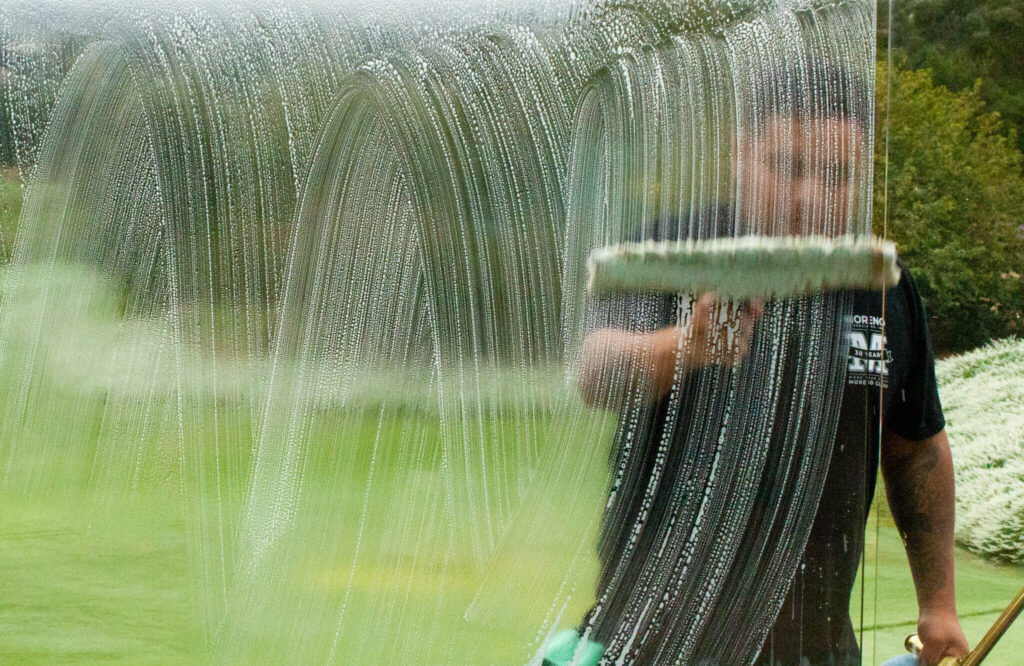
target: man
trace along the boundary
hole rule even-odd
[[[905,268],[900,284],[883,292],[854,291],[852,320],[848,323],[850,352],[831,463],[804,557],[757,662],[761,664],[860,664],[860,655],[848,610],[852,587],[863,548],[863,535],[879,463],[885,480],[890,507],[906,546],[919,604],[918,633],[925,645],[923,657],[927,664],[968,652],[956,613],[953,568],[953,477],[950,451],[937,390],[924,310],[912,278]],[[869,122],[847,107],[838,105],[803,114],[762,116],[757,134],[740,137],[734,168],[746,194],[738,203],[741,216],[720,207],[711,216],[726,220],[743,217],[741,232],[769,235],[838,234],[862,194],[853,175],[856,162],[865,163]],[[641,390],[652,405],[664,405],[673,383],[710,368],[742,362],[764,308],[759,302],[734,311],[730,321],[723,322],[713,293],[700,296],[686,325],[677,327],[675,306],[647,307],[632,322],[593,330],[584,341],[579,383],[584,398],[592,404],[615,406],[609,387],[625,387],[634,395]],[[606,568],[626,551],[624,522],[635,521],[640,509],[620,507],[617,526],[606,518],[601,552]],[[606,644],[618,611],[613,596],[588,634],[591,640]],[[798,98],[807,77],[779,72],[774,86],[790,86],[788,98]],[[635,488],[647,484],[653,462],[643,462],[624,482]],[[816,67],[817,84],[837,88],[843,72]],[[679,237],[662,221],[648,226],[644,235],[655,240]],[[829,164],[806,165],[804,155],[832,155]],[[683,425],[666,434],[656,427],[649,440],[667,435],[678,441]],[[677,482],[669,468],[664,484]],[[631,557],[646,557],[643,545]],[[638,308],[649,295],[637,295]],[[637,496],[619,489],[619,497]],[[658,518],[658,499],[651,514]]]

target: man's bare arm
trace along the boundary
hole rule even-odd
[[[670,326],[651,332],[638,333],[615,328],[600,329],[589,334],[584,341],[578,383],[582,395],[587,404],[610,408],[620,407],[628,396],[639,396],[646,400],[658,399],[668,392],[677,373],[685,373],[704,365],[735,363],[746,354],[754,325],[763,313],[763,303],[755,301],[740,309],[735,308],[723,318],[714,294],[705,294],[695,303],[692,317],[684,328]],[[722,346],[730,329],[736,332],[729,347]]]
[[[881,456],[881,464],[890,508],[905,545],[918,599],[919,613],[918,633],[925,647],[923,656],[928,663],[937,663],[942,656],[961,656],[967,653],[968,647],[957,618],[955,596],[953,551],[954,507],[954,485],[952,460],[947,434],[943,431],[922,441],[910,441],[889,432],[884,434]]]
[[[627,396],[642,392],[645,399],[656,399],[663,395],[670,387],[675,366],[675,354],[679,346],[680,330],[674,327],[668,327],[649,333],[635,333],[613,328],[602,329],[589,334],[584,343],[578,383],[584,401],[590,405],[611,408],[619,407]]]

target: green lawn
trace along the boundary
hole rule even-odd
[[[543,441],[570,441],[585,434],[592,443],[594,430],[576,425],[576,436],[560,422],[515,417],[471,419],[468,426],[487,443],[486,475],[489,486],[465,491],[480,512],[445,507],[447,480],[440,455],[441,423],[436,416],[357,410],[318,416],[310,429],[315,443],[301,459],[302,490],[289,525],[256,575],[233,565],[245,535],[217,523],[244,524],[243,495],[231,482],[248,475],[253,463],[244,456],[222,465],[219,477],[205,464],[209,479],[183,468],[181,484],[158,483],[160,462],[150,461],[142,490],[115,488],[57,470],[48,493],[0,493],[0,634],[0,663],[181,663],[199,660],[239,663],[318,663],[326,660],[332,648],[353,663],[523,663],[553,600],[577,588],[562,614],[570,624],[584,613],[597,571],[591,548],[601,507],[606,451],[574,456],[572,471],[578,486],[521,479],[523,450],[513,444],[531,437]],[[230,608],[212,654],[207,651],[208,619],[221,614],[226,603]],[[564,510],[591,518],[573,524],[562,520]],[[68,460],[89,460],[90,452],[77,451]],[[258,586],[245,585],[244,575],[253,575]],[[39,462],[27,455],[21,458],[30,468]],[[484,542],[482,558],[472,547]]]
[[[546,609],[535,609],[536,596],[551,598],[563,581],[551,561],[572,559],[574,544],[593,539],[592,529],[531,531],[528,525],[511,528],[532,546],[501,552],[479,567],[467,549],[451,551],[445,542],[469,536],[448,533],[443,516],[444,478],[435,466],[438,450],[426,445],[416,448],[417,463],[395,448],[380,458],[371,483],[365,464],[326,455],[307,468],[305,495],[297,509],[295,525],[283,540],[288,546],[273,563],[275,585],[257,591],[243,589],[228,601],[256,605],[257,612],[236,614],[216,659],[241,663],[296,663],[324,658],[323,647],[335,641],[338,653],[350,656],[354,663],[410,663],[408,649],[413,645],[424,663],[518,663],[530,655],[523,652]],[[209,606],[192,592],[202,584],[189,562],[202,547],[215,545],[213,533],[187,529],[182,508],[191,505],[192,516],[213,516],[214,494],[166,491],[97,497],[95,493],[65,492],[46,497],[0,496],[0,652],[3,663],[187,663],[208,658],[201,619]],[[874,519],[868,536],[867,591],[864,618],[865,663],[878,663],[898,652],[916,617],[912,585],[896,530],[883,510],[875,540]],[[994,565],[966,552],[956,553],[960,609],[970,641],[975,643],[1024,579],[1022,568]],[[437,420],[401,418],[381,420],[362,414],[361,429],[329,419],[317,431],[323,433],[344,425],[371,448],[378,431],[394,442],[414,431],[427,438],[439,438]],[[563,625],[571,625],[587,605],[596,567],[588,546],[574,565],[575,600],[563,610]],[[574,498],[574,493],[550,491],[529,498],[535,506],[527,522],[558,524],[557,516]],[[988,664],[1015,664],[1024,647],[1024,627],[1015,625],[988,660]],[[464,619],[481,588],[493,592],[512,590],[498,607],[480,608],[478,621]],[[592,490],[582,500],[599,509],[603,459],[598,454],[588,466]],[[340,607],[347,606],[346,631],[334,637]],[[344,484],[326,482],[335,463],[347,476]],[[304,636],[311,651],[304,653],[293,645],[296,634]],[[525,423],[507,422],[503,426],[508,436]],[[549,437],[566,435],[549,422]],[[493,441],[503,440],[494,429],[486,435]],[[855,622],[859,614],[859,598],[853,603]],[[513,618],[534,618],[517,626]]]

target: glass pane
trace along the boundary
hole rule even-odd
[[[0,655],[54,661],[135,658],[175,661],[405,663],[848,663],[880,623],[870,576],[863,616],[854,583],[865,541],[880,554],[895,532],[863,527],[876,484],[880,411],[896,403],[912,353],[912,310],[905,283],[881,290],[870,243],[875,145],[875,7],[865,2],[409,2],[386,11],[361,3],[327,6],[193,3],[150,9],[5,3],[0,12],[5,196],[22,210],[1,225],[7,250],[0,306],[0,495],[7,510],[0,519],[0,585],[18,600],[0,631]],[[595,260],[626,257],[627,288],[601,282]]]

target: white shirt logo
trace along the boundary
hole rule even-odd
[[[884,334],[884,318],[880,316],[854,315],[848,336],[850,344],[847,383],[851,385],[863,385],[888,388],[889,363],[892,359],[891,351],[887,346],[887,340]]]

